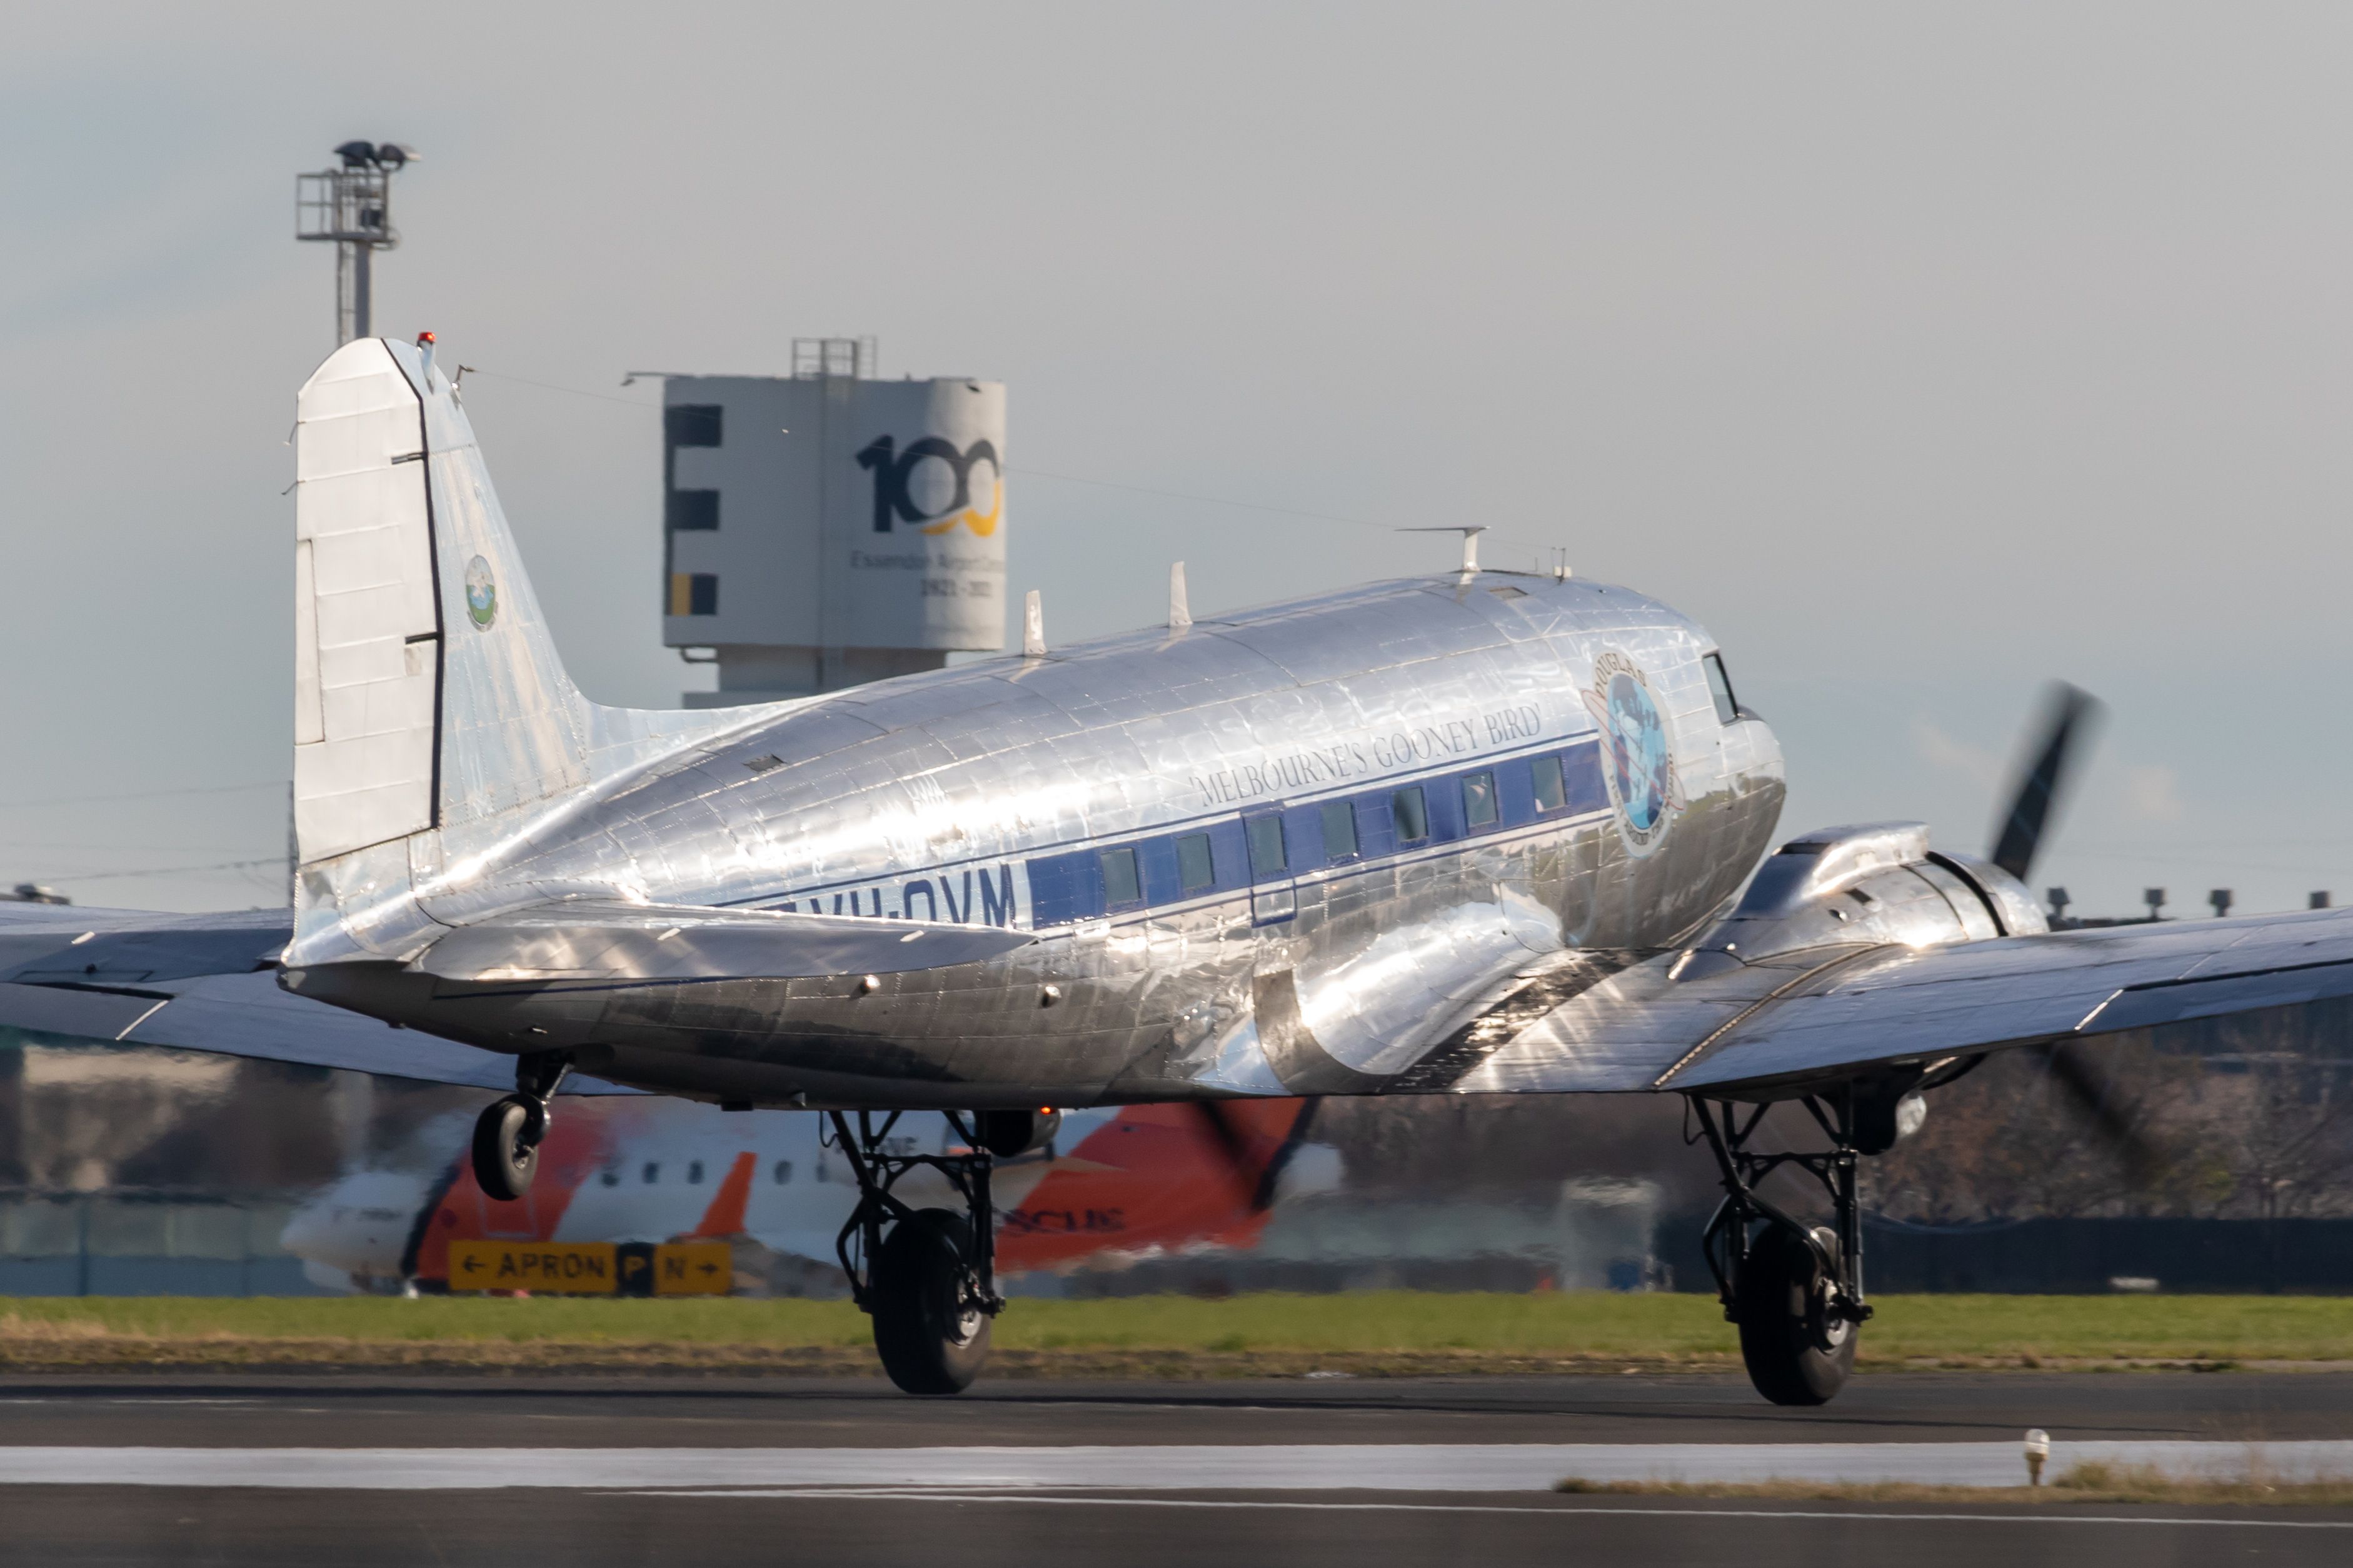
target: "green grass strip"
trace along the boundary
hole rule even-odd
[[[1018,1300],[996,1323],[996,1345],[1009,1352],[1398,1354],[1693,1364],[1731,1363],[1737,1339],[1710,1297],[1605,1293],[1444,1294],[1395,1291],[1325,1296],[1260,1294],[1217,1300],[1169,1296],[1075,1301]],[[446,1297],[417,1299],[18,1298],[0,1307],[0,1361],[41,1360],[105,1342],[339,1342],[358,1345],[669,1345],[718,1351],[853,1350],[869,1343],[866,1320],[847,1301]],[[1862,1341],[1864,1363],[2039,1364],[2044,1363],[2353,1361],[2353,1298],[2217,1296],[2026,1297],[1946,1295],[1883,1297]]]

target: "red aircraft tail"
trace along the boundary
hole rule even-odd
[[[1103,1250],[1177,1247],[1204,1243],[1247,1247],[1264,1226],[1282,1167],[1306,1131],[1314,1101],[1300,1100],[1187,1103],[1128,1108],[1055,1162],[1053,1169],[1003,1219],[997,1247],[999,1265],[1009,1270],[1050,1267]]]

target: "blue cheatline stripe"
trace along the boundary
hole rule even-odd
[[[1597,739],[1481,759],[1474,764],[1440,773],[1394,777],[1373,788],[1283,800],[1281,808],[1289,867],[1273,879],[1292,879],[1335,865],[1324,853],[1322,814],[1325,805],[1345,802],[1355,814],[1359,852],[1337,864],[1350,866],[1386,861],[1436,847],[1545,823],[1567,823],[1609,807]],[[1032,925],[1039,929],[1240,892],[1250,883],[1239,807],[1236,813],[1185,822],[1151,835],[1101,843],[1029,859]],[[1177,883],[1176,842],[1180,837],[1206,831],[1211,837],[1216,880],[1211,888],[1188,893]],[[1144,884],[1141,900],[1114,907],[1106,900],[1101,856],[1116,848],[1134,851]],[[1466,821],[1462,782],[1476,773],[1493,775],[1499,809],[1497,821],[1473,832]],[[1536,809],[1530,767],[1535,757],[1560,757],[1567,799],[1563,806],[1548,813]],[[1430,829],[1425,838],[1400,843],[1391,805],[1398,793],[1420,790]]]

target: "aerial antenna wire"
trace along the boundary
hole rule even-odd
[[[1408,528],[1344,514],[1265,503],[1072,475],[1023,466],[1007,465],[1003,473],[1107,489],[1209,505],[1333,522],[1387,532],[1431,531],[1461,531],[1462,526],[1474,526],[1485,532],[1488,525],[1451,525],[1432,529]],[[469,374],[656,412],[663,405],[468,365]],[[1539,551],[1555,547],[1525,539],[1499,534],[1495,542]]]

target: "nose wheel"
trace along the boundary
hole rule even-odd
[[[877,1124],[871,1113],[833,1113],[833,1144],[846,1156],[860,1188],[860,1203],[838,1238],[838,1254],[858,1305],[871,1316],[877,1352],[891,1381],[904,1393],[924,1395],[954,1394],[969,1386],[987,1359],[992,1319],[1005,1305],[993,1282],[994,1220],[990,1192],[991,1156],[961,1115],[948,1113],[967,1152],[935,1155],[891,1150],[887,1140],[898,1116],[893,1112]],[[892,1191],[901,1179],[918,1167],[936,1171],[965,1201],[965,1214],[940,1207],[913,1208]]]
[[[550,1103],[571,1065],[567,1053],[544,1053],[518,1058],[516,1092],[488,1106],[478,1120],[471,1145],[471,1165],[478,1184],[488,1196],[503,1202],[519,1199],[527,1194],[536,1171],[537,1151],[551,1123]]]

